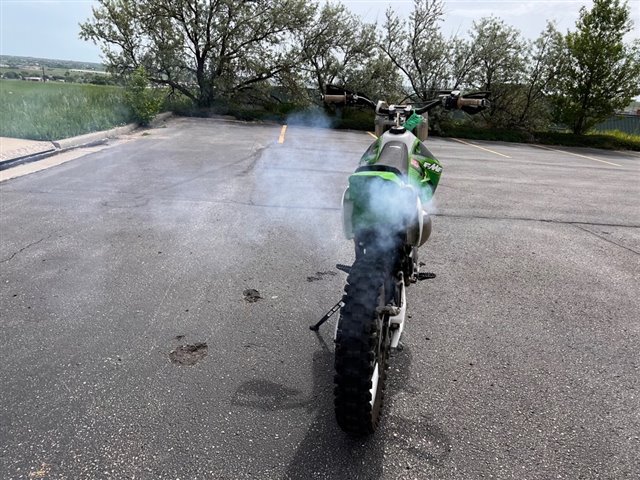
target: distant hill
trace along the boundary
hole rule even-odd
[[[54,59],[48,59],[32,57],[0,55],[0,67],[29,69],[29,67],[40,67],[73,70],[77,70],[97,72],[105,72],[105,66],[99,63]]]

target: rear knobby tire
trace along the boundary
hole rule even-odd
[[[356,260],[351,269],[345,288],[344,304],[342,308],[336,336],[335,359],[335,411],[338,424],[346,432],[356,435],[365,435],[373,433],[377,428],[383,403],[389,352],[390,340],[388,316],[377,313],[377,307],[385,305],[390,296],[389,287],[384,258],[379,256],[371,258],[371,255],[361,255]]]

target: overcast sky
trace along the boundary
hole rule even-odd
[[[0,0],[0,54],[96,62],[100,62],[100,49],[89,42],[78,39],[79,24],[91,16],[91,7],[97,3],[89,0]],[[528,38],[536,38],[544,28],[547,20],[555,20],[559,29],[563,32],[573,28],[581,6],[590,7],[592,2],[587,0],[497,0],[491,1],[445,0],[444,35],[466,35],[474,20],[490,15],[500,17],[507,23],[517,28]],[[383,21],[386,9],[390,6],[402,16],[409,16],[414,0],[342,0],[350,9],[368,22]],[[635,29],[629,38],[640,38],[640,1],[630,1]]]

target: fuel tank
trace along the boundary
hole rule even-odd
[[[360,230],[378,229],[388,233],[400,233],[404,235],[408,245],[419,246],[425,243],[431,232],[431,218],[423,207],[423,200],[430,198],[437,182],[431,184],[431,172],[426,168],[433,168],[432,162],[442,171],[437,162],[423,144],[410,132],[401,127],[394,127],[375,142],[365,153],[356,172],[349,177],[349,187],[345,190],[342,200],[342,216],[344,233],[347,239],[353,239]]]

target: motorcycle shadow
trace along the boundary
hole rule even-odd
[[[292,480],[325,479],[358,479],[375,480],[383,477],[383,466],[387,478],[393,469],[395,474],[422,465],[430,468],[442,466],[449,453],[449,443],[446,435],[424,416],[412,419],[392,414],[394,410],[394,399],[401,391],[411,395],[413,390],[409,383],[412,355],[408,348],[393,354],[385,396],[385,411],[377,433],[368,437],[353,437],[342,432],[336,424],[333,407],[334,352],[320,333],[316,333],[320,348],[313,354],[313,388],[310,397],[302,398],[298,390],[261,379],[251,380],[242,384],[236,392],[234,404],[270,411],[304,409],[314,417],[285,472],[283,478]],[[404,464],[384,465],[385,456],[388,461],[401,458],[408,459]],[[411,432],[419,432],[420,441],[406,436]]]

